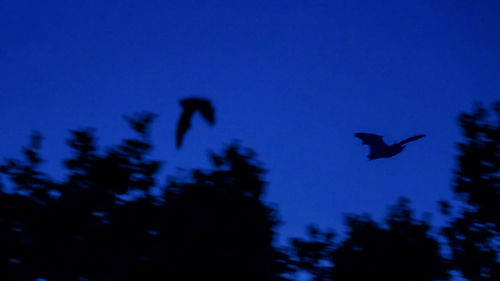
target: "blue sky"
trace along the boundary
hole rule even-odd
[[[166,161],[160,179],[163,183],[167,175],[182,174],[177,168],[210,167],[205,153],[210,150],[218,151],[235,139],[256,151],[268,172],[266,179],[270,182],[265,200],[276,205],[285,224],[279,228],[283,237],[303,235],[306,223],[342,230],[342,214],[369,212],[379,219],[400,195],[408,197],[420,216],[424,212],[436,212],[436,200],[452,198],[451,182],[456,152],[455,142],[461,139],[456,116],[461,112],[471,110],[475,101],[487,103],[500,98],[500,2],[492,0],[394,1],[223,1],[5,1],[0,1],[0,157],[19,157],[22,145],[27,144],[32,130],[40,130],[45,138],[41,156],[47,160],[42,168],[57,178],[63,179],[62,160],[71,156],[66,144],[70,129],[95,127],[101,149],[132,135],[122,116],[141,111],[152,111],[159,115],[153,126],[154,157]],[[181,150],[175,150],[175,126],[181,110],[177,100],[192,95],[210,98],[216,107],[216,126],[210,127],[197,116]],[[409,145],[401,154],[391,159],[367,161],[368,148],[352,135],[359,131],[381,134],[390,143],[423,132],[427,137]]]

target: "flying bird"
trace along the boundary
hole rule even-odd
[[[370,148],[370,152],[368,156],[369,160],[381,158],[388,158],[396,155],[400,153],[405,147],[404,145],[408,143],[419,139],[425,136],[425,134],[422,134],[411,137],[399,142],[395,143],[391,145],[387,145],[383,140],[383,137],[375,134],[365,133],[355,133],[354,136],[362,140],[362,144],[367,144]]]
[[[203,118],[211,125],[215,124],[214,109],[210,101],[206,99],[200,98],[191,97],[180,100],[180,104],[183,108],[183,111],[178,122],[176,138],[177,141],[176,144],[178,150],[181,147],[184,136],[189,128],[191,127],[191,120],[193,115],[196,111],[200,112]]]

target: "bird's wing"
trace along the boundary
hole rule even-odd
[[[419,134],[421,135],[417,135],[406,139],[398,143],[399,145],[403,145],[412,141],[418,140],[419,139],[425,136],[425,134]]]
[[[177,126],[176,141],[177,148],[180,148],[184,136],[186,132],[190,127],[191,123],[191,118],[194,112],[194,108],[184,106],[183,111],[180,118],[179,118]]]
[[[386,145],[383,140],[383,136],[367,133],[355,133],[355,137],[359,138],[361,139],[363,144],[374,145]]]
[[[184,136],[186,132],[190,127],[192,117],[195,111],[199,111],[203,117],[209,124],[213,125],[215,122],[214,109],[212,106],[211,102],[207,99],[195,97],[189,97],[191,98],[186,98],[180,101],[180,103],[183,108],[183,112],[179,120],[177,130],[177,148],[180,148]]]
[[[201,114],[207,122],[212,125],[215,123],[215,118],[214,109],[210,101],[206,100],[200,100],[200,101],[197,105],[197,109],[199,110]]]
[[[184,99],[180,102],[183,107],[186,108],[192,109],[194,111],[199,111],[205,120],[211,124],[212,126],[215,122],[215,120],[214,109],[210,101],[210,100],[204,98],[194,97],[190,97]]]
[[[370,149],[370,154],[373,152],[379,151],[387,147],[383,140],[383,137],[378,135],[367,133],[355,133],[355,135],[354,136],[362,140],[362,143],[365,144],[369,145]]]

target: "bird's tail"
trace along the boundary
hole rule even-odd
[[[425,134],[419,134],[421,135],[417,135],[406,139],[398,143],[399,145],[403,145],[412,141],[418,140],[419,139],[425,136]]]

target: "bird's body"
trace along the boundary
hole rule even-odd
[[[181,106],[183,107],[183,111],[179,119],[177,129],[176,140],[176,144],[177,148],[181,147],[184,136],[187,131],[191,126],[191,119],[193,115],[196,111],[199,111],[206,121],[212,126],[215,122],[214,110],[210,101],[206,99],[200,98],[190,97],[192,98],[187,98],[180,101]]]
[[[400,142],[392,144],[393,145],[388,145],[383,141],[383,137],[375,134],[365,133],[355,133],[355,137],[362,139],[363,144],[367,144],[370,148],[370,152],[368,156],[370,160],[381,158],[387,158],[392,157],[400,153],[406,147],[403,146],[409,142],[417,140],[425,136],[423,134],[408,138]]]

